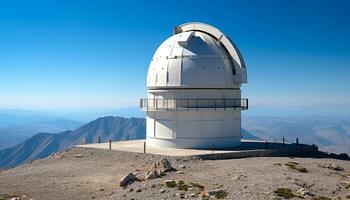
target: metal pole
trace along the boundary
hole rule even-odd
[[[285,146],[285,138],[283,136],[283,146]]]
[[[144,142],[144,144],[143,153],[146,153],[146,142]]]
[[[101,139],[99,135],[98,138],[98,143],[101,143]]]
[[[189,99],[187,99],[187,110],[189,110]]]
[[[299,143],[299,139],[297,137],[296,139],[296,145],[300,144]]]
[[[112,141],[113,140],[109,139],[109,150],[113,149],[112,148]]]

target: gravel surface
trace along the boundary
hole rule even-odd
[[[208,160],[188,159],[172,157],[167,158],[177,171],[166,173],[164,177],[143,181],[137,181],[125,187],[118,186],[121,178],[131,172],[141,179],[154,162],[165,157],[152,155],[93,149],[79,148],[73,148],[66,151],[55,154],[46,159],[31,162],[12,169],[0,171],[0,199],[11,199],[18,197],[17,199],[126,199],[199,199],[206,198],[208,191],[211,195],[220,190],[225,199],[282,199],[290,197],[294,199],[313,199],[317,197],[327,197],[331,199],[350,199],[350,162],[332,159],[297,158],[281,157],[266,157],[224,160]],[[173,180],[178,184],[181,179],[189,187],[188,192],[179,187],[171,188],[164,184],[164,180]],[[276,193],[277,188],[289,189],[292,196],[282,196],[287,194]],[[202,186],[205,188],[191,186],[191,182]]]

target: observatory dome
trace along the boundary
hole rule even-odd
[[[175,148],[224,148],[240,145],[241,137],[241,110],[248,110],[248,99],[241,98],[241,84],[247,83],[246,67],[239,51],[233,42],[218,29],[208,24],[192,22],[175,27],[174,35],[165,40],[156,51],[150,63],[147,79],[147,98],[140,100],[140,108],[146,112],[146,140],[147,146]]]
[[[185,88],[239,88],[241,83],[246,83],[245,66],[238,50],[230,40],[214,27],[208,27],[214,30],[205,32],[198,30],[180,31],[174,35],[164,41],[155,52],[149,67],[147,82],[148,88],[161,88],[166,87]],[[218,39],[215,34],[220,35]],[[226,41],[221,39],[226,38]]]

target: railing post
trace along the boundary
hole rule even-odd
[[[283,148],[285,145],[285,138],[283,136]]]
[[[101,143],[101,139],[99,135],[98,138],[98,143]]]
[[[112,148],[112,141],[113,140],[109,139],[109,150],[113,149]]]
[[[144,141],[143,145],[144,143],[143,148],[143,152],[145,155],[146,151],[146,141]]]
[[[189,99],[187,99],[187,110],[189,110]]]
[[[179,100],[175,99],[174,100],[174,105],[176,109],[177,112],[178,109],[178,105],[177,101]]]
[[[149,109],[148,99],[146,99],[147,112]]]
[[[300,139],[296,138],[296,145],[299,145],[299,140]]]

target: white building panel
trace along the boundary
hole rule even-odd
[[[153,117],[154,117],[154,114],[150,113],[146,114],[149,116],[146,117],[146,121],[147,135],[146,133],[147,137],[155,137],[154,130],[155,132],[155,121]]]
[[[165,139],[172,139],[173,137],[173,121],[171,120],[157,120],[155,124],[156,124],[156,128],[155,137]]]
[[[202,129],[201,132],[201,138],[211,138],[222,137],[223,129],[223,121],[221,120],[204,120],[202,122],[201,120],[201,125]]]
[[[180,78],[181,72],[181,68],[182,64],[180,59],[169,59],[168,77],[168,80],[167,85],[170,86],[179,86],[181,81]]]
[[[177,139],[192,138],[199,138],[200,136],[200,128],[201,122],[198,120],[178,120],[177,123],[177,130],[175,134]]]

